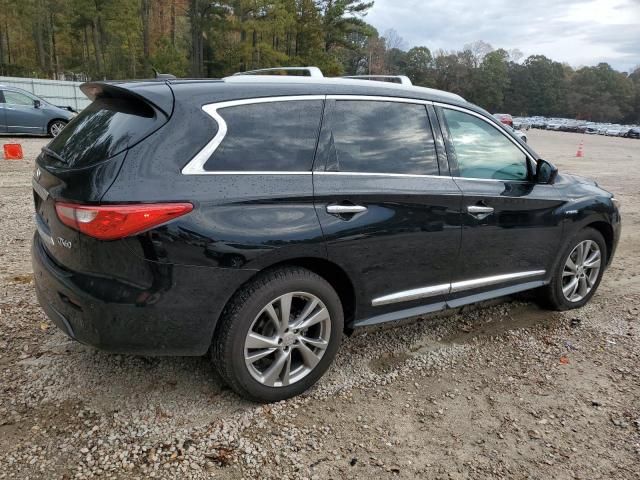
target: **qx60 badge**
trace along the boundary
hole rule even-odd
[[[72,247],[72,242],[65,239],[61,237],[57,237],[57,243],[62,246],[68,249],[71,249]]]

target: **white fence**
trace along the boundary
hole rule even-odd
[[[79,86],[83,83],[81,82],[41,79],[10,77],[4,77],[0,76],[0,84],[17,87],[32,93],[42,98],[55,105],[64,107],[69,106],[78,111],[80,111],[91,103],[89,99],[80,91]]]

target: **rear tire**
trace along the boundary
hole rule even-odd
[[[211,356],[215,367],[226,383],[237,393],[243,397],[256,402],[275,402],[298,395],[313,385],[325,372],[333,360],[339,348],[343,331],[343,309],[337,293],[325,279],[310,271],[299,267],[285,267],[262,273],[254,280],[237,292],[224,310],[215,333],[211,350]]]
[[[554,274],[550,284],[540,289],[540,300],[549,308],[560,311],[579,308],[585,305],[596,292],[602,278],[606,263],[607,255],[606,244],[602,235],[596,229],[588,228],[577,233],[575,237],[569,242],[555,268]]]
[[[61,120],[56,120],[52,122],[51,122],[48,128],[48,133],[50,136],[55,138],[62,130],[67,124],[68,122]]]

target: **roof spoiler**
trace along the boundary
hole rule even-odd
[[[132,98],[147,103],[164,114],[168,117],[172,114],[174,101],[173,95],[170,87],[165,82],[149,81],[150,82],[128,83],[88,82],[80,85],[80,89],[92,102],[98,98]]]

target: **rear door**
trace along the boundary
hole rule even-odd
[[[327,244],[329,258],[344,268],[356,284],[358,318],[369,324],[391,319],[394,311],[417,308],[429,303],[434,309],[443,308],[460,245],[461,235],[460,219],[461,193],[454,181],[450,178],[443,151],[438,149],[429,117],[429,107],[426,102],[382,98],[329,96],[314,169],[314,184],[316,209]]]
[[[35,107],[34,103],[34,99],[22,93],[10,90],[4,90],[5,104],[5,114],[9,133],[24,133],[39,134],[46,132],[46,115],[43,110]]]
[[[447,146],[454,179],[463,192],[463,223],[461,252],[453,280],[451,298],[462,297],[516,284],[540,282],[549,275],[554,260],[561,245],[562,225],[554,211],[565,202],[553,185],[539,184],[534,181],[533,160],[522,146],[505,131],[481,115],[458,107],[442,106],[437,108]]]

